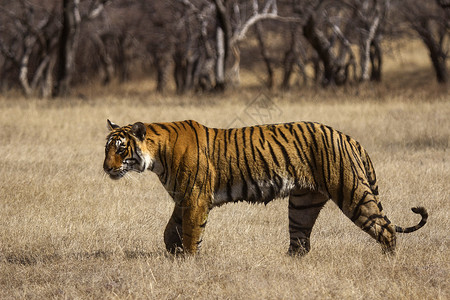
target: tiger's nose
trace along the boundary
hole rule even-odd
[[[105,159],[103,166],[103,168],[106,173],[110,173],[113,168],[109,167],[106,162],[106,161]]]

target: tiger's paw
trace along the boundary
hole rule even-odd
[[[303,240],[298,240],[294,243],[289,246],[288,253],[290,256],[294,256],[298,257],[306,255],[310,250],[310,244],[309,239],[301,239]]]
[[[179,255],[184,255],[185,253],[184,248],[176,245],[174,245],[170,247],[166,247],[167,252],[171,254],[176,256]]]

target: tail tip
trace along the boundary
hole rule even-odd
[[[423,216],[428,215],[427,211],[424,207],[420,206],[416,207],[411,208],[412,212],[417,213],[415,214],[419,214]]]

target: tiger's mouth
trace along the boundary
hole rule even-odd
[[[120,179],[120,178],[124,177],[127,172],[132,171],[140,173],[144,171],[145,169],[145,161],[136,159],[134,158],[128,158],[130,159],[125,159],[120,167],[111,167],[109,166],[105,163],[103,167],[105,172],[108,174],[111,179],[116,180]]]
[[[105,171],[109,176],[111,179],[116,180],[120,179],[125,176],[125,174],[129,171],[133,171],[139,173],[143,173],[141,172],[145,171],[139,168],[122,168],[118,170],[111,169],[113,170],[105,170]]]
[[[120,179],[125,176],[125,175],[127,172],[127,170],[122,169],[120,170],[110,170],[109,172],[107,171],[108,174],[111,179],[116,180]]]

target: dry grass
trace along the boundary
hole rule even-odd
[[[244,112],[246,105],[260,93],[250,88],[220,96],[204,95],[197,98],[155,95],[146,82],[131,83],[101,97],[94,89],[84,91],[90,100],[47,101],[34,99],[0,98],[0,236],[0,298],[61,299],[101,298],[208,299],[220,298],[239,299],[325,298],[450,299],[449,278],[449,196],[450,168],[449,153],[450,103],[447,93],[435,85],[432,78],[427,81],[428,87],[403,86],[392,81],[385,85],[332,91],[296,91],[269,95],[282,113],[271,117],[272,122],[311,120],[323,122],[353,136],[368,149],[377,171],[384,208],[392,221],[404,227],[419,221],[409,208],[416,205],[426,205],[430,214],[429,223],[418,232],[399,236],[397,255],[390,257],[382,254],[380,248],[370,237],[355,226],[331,203],[326,205],[313,231],[311,253],[303,258],[292,258],[286,255],[288,240],[287,199],[279,200],[266,205],[231,204],[212,210],[201,255],[197,257],[174,258],[165,253],[162,234],[173,204],[153,173],[133,174],[122,180],[113,182],[102,173],[107,117],[120,124],[136,121],[166,121],[192,118],[210,126],[226,126],[238,115],[248,124],[255,123]]]

